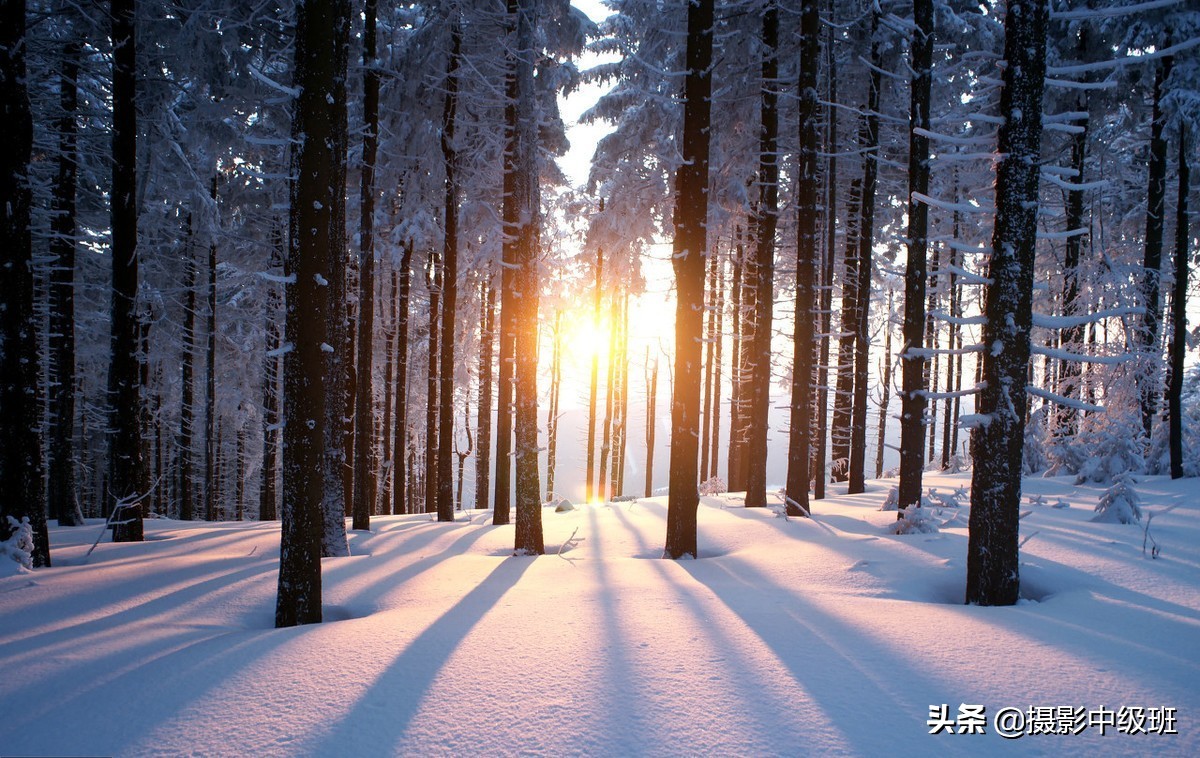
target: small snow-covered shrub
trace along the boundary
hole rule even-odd
[[[937,489],[930,487],[926,496],[922,498],[922,506],[927,507],[958,508],[965,506],[969,506],[969,493],[966,488],[960,487],[950,494],[945,494],[939,493]]]
[[[940,519],[933,508],[925,507],[910,507],[902,510],[902,517],[887,528],[889,533],[899,535],[936,533],[940,531]]]
[[[1046,410],[1044,406],[1031,413],[1024,430],[1022,467],[1024,474],[1034,474],[1045,470],[1051,466],[1051,461],[1046,448]]]
[[[899,501],[898,486],[890,488],[884,501],[880,508],[881,511],[893,511],[897,510]]]
[[[1141,511],[1139,503],[1139,497],[1132,486],[1132,477],[1123,474],[1114,478],[1112,485],[1102,494],[1091,521],[1105,523],[1133,524],[1141,520]]]
[[[543,507],[553,507],[556,513],[568,512],[575,510],[575,508],[571,501],[565,498],[559,497],[555,497],[543,504]]]
[[[714,496],[728,491],[728,487],[725,481],[717,476],[713,476],[701,484],[699,490],[699,494],[703,496]]]
[[[27,517],[19,522],[11,516],[7,516],[9,526],[13,531],[7,540],[0,542],[0,576],[10,576],[32,568],[32,553],[34,548],[32,527]]]
[[[958,473],[970,470],[971,466],[971,461],[967,458],[957,454],[951,455],[947,464],[942,470],[945,473]]]

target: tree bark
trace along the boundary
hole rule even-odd
[[[555,473],[557,450],[558,408],[561,378],[561,351],[562,347],[561,330],[562,313],[559,309],[555,314],[553,330],[552,362],[551,369],[551,385],[547,420],[548,442],[547,450],[546,501],[551,501],[555,496]]]
[[[65,42],[59,79],[60,110],[58,121],[58,138],[57,172],[53,189],[50,252],[55,261],[51,276],[50,339],[49,361],[51,370],[49,384],[50,426],[48,453],[47,497],[50,516],[56,518],[60,526],[83,525],[83,518],[77,494],[74,441],[76,375],[75,352],[75,269],[77,225],[76,208],[78,161],[77,138],[77,80],[81,45],[79,39],[73,38]]]
[[[495,329],[496,288],[492,283],[490,271],[485,277],[481,298],[483,311],[481,321],[477,442],[475,509],[487,510],[488,502],[491,461],[493,368]]]
[[[1183,477],[1182,390],[1185,367],[1187,324],[1186,320],[1190,230],[1188,212],[1188,194],[1190,190],[1190,169],[1188,153],[1188,128],[1181,122],[1180,127],[1178,163],[1178,188],[1176,214],[1174,263],[1174,280],[1172,298],[1172,336],[1170,348],[1170,377],[1167,390],[1167,401],[1169,421],[1169,439],[1170,473],[1172,480]]]
[[[440,344],[440,309],[442,285],[442,271],[437,254],[431,250],[426,274],[429,303],[429,318],[427,347],[426,402],[426,412],[423,485],[424,513],[433,513],[437,512],[437,459],[439,440],[439,382]]]
[[[1173,57],[1166,57],[1155,69],[1148,178],[1146,224],[1143,271],[1141,286],[1145,312],[1139,336],[1145,367],[1141,376],[1140,389],[1143,426],[1146,440],[1150,441],[1157,404],[1157,393],[1155,387],[1160,359],[1159,338],[1162,309],[1160,290],[1165,213],[1166,164],[1167,143],[1163,135],[1165,117],[1162,108],[1164,84],[1169,77],[1173,66]]]
[[[378,483],[375,478],[373,361],[375,273],[374,254],[375,166],[378,138],[380,74],[376,66],[376,38],[377,0],[366,0],[364,10],[363,51],[363,126],[362,165],[360,177],[358,342],[354,423],[354,472],[352,529],[369,531]]]
[[[756,319],[755,338],[750,348],[752,352],[751,404],[750,408],[745,507],[766,507],[766,473],[772,358],[771,346],[774,297],[774,262],[778,208],[779,167],[778,134],[778,86],[779,8],[776,0],[768,0],[763,10],[760,105],[759,182],[756,258]]]
[[[412,247],[411,242],[404,242],[402,248],[399,270],[399,285],[397,309],[395,414],[393,456],[398,462],[394,476],[392,513],[398,515],[408,511],[408,496],[411,479],[411,460],[408,466],[402,468],[408,448],[408,412],[409,308],[411,289],[411,269]]]
[[[456,173],[457,153],[455,142],[455,127],[459,82],[458,70],[462,38],[461,21],[457,16],[451,26],[451,48],[447,63],[442,121],[441,146],[445,170],[444,231],[442,285],[442,322],[439,400],[439,433],[437,469],[437,506],[438,522],[454,521],[455,511],[453,496],[452,466],[455,355],[457,305],[458,251],[458,190]]]
[[[653,476],[654,450],[656,426],[656,400],[657,390],[658,360],[656,356],[652,369],[649,360],[649,346],[646,351],[647,389],[646,438],[646,457],[645,498],[653,497]]]
[[[50,566],[50,549],[46,521],[46,501],[43,487],[39,404],[37,394],[40,364],[34,306],[34,287],[29,172],[33,156],[32,119],[27,87],[25,1],[13,0],[0,5],[0,134],[5,148],[0,151],[0,355],[0,493],[0,540],[8,539],[14,529],[7,518],[28,518],[33,532],[32,564],[38,567]],[[114,7],[123,20],[114,22],[115,31],[123,31],[127,22],[130,38],[114,35],[114,39],[132,43],[132,8]],[[132,96],[131,78],[114,89],[114,96]],[[139,483],[131,476],[118,480],[123,486],[140,487]],[[130,242],[129,228],[122,226],[122,243]],[[131,115],[131,102],[122,104],[122,115]],[[131,62],[118,51],[120,64]],[[136,441],[121,437],[123,443],[133,442],[136,456]],[[122,136],[132,138],[132,133],[120,132]],[[116,164],[114,173],[125,167]],[[136,382],[131,389],[136,399]]]
[[[714,0],[698,0],[688,3],[686,57],[683,100],[682,162],[675,174],[673,265],[677,288],[674,387],[672,399],[672,430],[670,454],[670,480],[665,557],[677,559],[687,554],[698,558],[697,538],[698,478],[697,444],[699,433],[701,341],[705,254],[707,250],[708,197],[714,16]]]
[[[290,192],[286,341],[292,347],[284,356],[284,418],[282,534],[276,620],[277,628],[321,621],[321,558],[324,534],[326,470],[327,385],[336,379],[329,375],[325,349],[332,331],[331,317],[335,316],[329,283],[336,274],[330,249],[342,235],[336,228],[339,218],[334,206],[345,199],[338,165],[343,159],[335,133],[344,125],[344,115],[329,107],[327,98],[336,100],[336,89],[343,88],[347,56],[350,8],[348,0],[311,0],[297,7],[294,80],[301,92],[293,103],[292,182]]]
[[[278,516],[278,484],[281,425],[279,382],[282,371],[280,352],[283,336],[277,325],[283,298],[277,286],[271,288],[268,297],[267,311],[268,317],[265,327],[267,338],[263,378],[263,461],[259,511],[259,520],[275,520]],[[284,268],[287,254],[282,229],[275,227],[272,236],[272,269],[280,271]],[[194,293],[188,298],[194,303]],[[193,288],[189,286],[189,293],[193,293]],[[192,350],[189,345],[187,355]]]
[[[929,139],[921,131],[930,129],[931,79],[934,17],[932,0],[913,0],[915,27],[911,43],[911,71],[908,184],[908,244],[905,277],[902,365],[900,478],[898,490],[900,514],[904,508],[920,504],[924,459],[926,397],[925,390],[926,361],[922,351],[925,315],[928,206],[916,198],[916,193],[927,194],[929,189]]]
[[[544,554],[539,475],[537,360],[538,342],[540,215],[540,197],[537,161],[538,141],[538,121],[534,90],[536,10],[536,0],[519,0],[517,17],[516,92],[515,185],[519,224],[517,228],[515,294],[519,303],[515,337],[515,501],[515,551],[531,555]]]
[[[972,479],[968,546],[966,603],[982,605],[1015,605],[1019,591],[1018,534],[1027,367],[1029,359],[1038,205],[1039,162],[1042,125],[1042,95],[1044,90],[1047,0],[1011,0],[1005,19],[1005,62],[1000,108],[1003,119],[999,133],[998,154],[1003,156],[997,168],[995,222],[984,309],[982,344],[993,347],[983,353],[982,382],[978,411],[987,420],[972,430],[972,445],[975,464]]]
[[[818,244],[815,220],[819,211],[817,165],[819,104],[816,86],[819,61],[820,20],[817,0],[803,0],[800,13],[800,71],[798,79],[799,113],[798,124],[799,140],[796,185],[797,219],[796,298],[794,315],[793,370],[791,391],[788,466],[785,494],[787,514],[794,516],[810,516],[809,498],[811,447],[811,389],[814,353],[813,312]]]
[[[197,280],[198,273],[194,247],[195,238],[192,217],[190,212],[187,219],[187,242],[185,246],[185,283],[184,344],[181,359],[181,398],[179,444],[179,519],[187,521],[196,517],[196,498],[194,449],[195,419],[195,389],[194,372],[196,341]]]
[[[590,345],[589,348],[592,352],[591,360],[588,417],[585,502],[591,503],[595,495],[594,481],[595,473],[595,453],[598,394],[599,350],[597,345]],[[599,247],[597,251],[595,285],[593,299],[593,327],[598,331],[601,315],[601,304],[603,273],[603,249]],[[603,211],[603,200],[599,208]]]
[[[204,450],[205,460],[205,520],[212,521],[217,520],[217,503],[219,488],[216,477],[216,458],[219,453],[216,446],[215,427],[217,415],[215,383],[216,363],[217,254],[216,242],[218,221],[217,216],[217,177],[214,172],[211,182],[210,196],[212,201],[212,213],[208,261],[205,368],[206,372],[205,397],[206,417]]]

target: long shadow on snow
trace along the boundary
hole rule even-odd
[[[377,679],[318,746],[310,751],[314,755],[352,755],[362,739],[367,739],[370,746],[393,745],[402,736],[419,710],[423,699],[461,642],[471,630],[519,580],[532,563],[532,559],[515,558],[501,561],[484,579],[410,643]]]
[[[740,559],[730,557],[712,561],[678,562],[696,582],[706,587],[773,651],[801,688],[808,692],[859,754],[877,754],[892,747],[897,736],[910,735],[916,740],[926,736],[924,725],[930,704],[959,702],[959,693],[945,692],[945,685],[927,677],[922,671],[906,663],[891,646],[874,639],[856,627],[839,620],[795,591],[784,589]],[[863,714],[870,714],[870,729],[864,729]],[[959,747],[939,741],[938,749]],[[970,702],[970,693],[961,693],[963,702]],[[786,605],[781,607],[777,599],[786,597]],[[888,671],[887,676],[875,674],[875,670]],[[972,747],[964,742],[962,750]]]

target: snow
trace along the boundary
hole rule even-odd
[[[1026,479],[1023,494],[1070,508],[1034,508],[1022,521],[1022,603],[1007,609],[963,606],[967,508],[945,507],[936,534],[889,535],[897,516],[878,510],[892,481],[869,481],[867,493],[812,501],[815,519],[785,519],[773,508],[743,509],[739,493],[700,500],[700,560],[661,561],[666,498],[543,511],[547,556],[512,557],[513,526],[493,527],[486,512],[470,512],[445,525],[422,515],[375,518],[372,533],[349,531],[352,557],[324,560],[325,624],[281,630],[271,629],[278,560],[279,523],[209,523],[148,519],[146,543],[101,543],[85,565],[83,556],[102,524],[50,529],[54,567],[0,579],[0,751],[6,754],[387,755],[598,755],[1010,754],[1015,753],[1200,755],[1200,662],[1200,507],[1191,481],[1148,476],[1134,485],[1161,555],[1143,555],[1143,525],[1092,523],[1103,488],[1072,485],[1067,478]],[[1002,708],[1084,708],[1082,733],[1001,739],[992,721]],[[1124,708],[1175,708],[1177,734],[1127,735],[1085,723]],[[983,705],[985,734],[929,734],[944,704],[950,721]],[[970,485],[970,474],[925,474],[925,484],[947,493]]]

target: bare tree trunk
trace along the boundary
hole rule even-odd
[[[909,136],[908,249],[906,262],[902,362],[900,479],[898,491],[900,510],[920,503],[923,471],[926,400],[924,378],[926,363],[922,348],[925,316],[927,236],[928,232],[928,206],[914,195],[929,193],[929,139],[925,135],[930,127],[931,76],[934,24],[933,0],[914,0],[914,27],[911,45],[911,90]]]
[[[211,181],[210,195],[214,211],[211,222],[208,262],[206,328],[207,337],[205,359],[205,399],[206,411],[204,452],[205,458],[205,519],[209,521],[216,520],[216,499],[213,493],[217,490],[215,458],[218,454],[215,445],[216,402],[215,381],[217,282],[217,256],[216,241],[218,221],[217,212],[217,176],[215,172]]]
[[[1021,487],[1026,368],[1029,360],[1038,205],[1039,161],[1042,124],[1042,100],[1046,62],[1047,0],[1010,0],[1005,20],[1005,62],[1000,112],[1006,116],[1000,127],[996,187],[996,213],[984,308],[983,344],[1000,346],[983,352],[983,386],[979,395],[978,413],[989,421],[973,428],[972,441],[975,462],[972,479],[968,546],[966,603],[982,605],[1011,605],[1017,603],[1019,586],[1018,527]]]
[[[1143,427],[1147,442],[1151,439],[1152,427],[1157,404],[1157,393],[1155,387],[1160,359],[1159,338],[1162,309],[1160,290],[1165,213],[1166,161],[1167,144],[1163,134],[1165,119],[1162,107],[1164,84],[1169,77],[1173,66],[1173,57],[1168,56],[1160,62],[1155,71],[1148,180],[1144,264],[1141,286],[1145,311],[1140,338],[1140,344],[1146,365],[1140,385]]]
[[[48,456],[47,498],[50,516],[57,519],[60,526],[83,525],[83,519],[77,496],[74,441],[75,411],[75,306],[74,299],[77,222],[76,218],[77,170],[77,79],[81,46],[77,38],[65,42],[59,79],[60,95],[60,111],[58,119],[59,151],[56,157],[57,171],[53,189],[50,252],[55,261],[51,277],[49,376],[50,422]]]
[[[486,510],[488,505],[491,459],[491,427],[495,325],[496,288],[492,284],[490,270],[484,277],[481,288],[480,350],[477,437],[475,509]]]
[[[33,251],[30,229],[31,212],[30,167],[33,157],[32,117],[27,87],[25,1],[12,0],[0,6],[0,131],[4,147],[0,152],[0,408],[0,493],[0,541],[10,538],[13,528],[7,518],[28,519],[33,532],[32,564],[38,567],[50,567],[50,548],[47,530],[40,433],[40,412],[37,390],[40,368],[34,300]],[[133,140],[134,134],[123,130],[131,123],[122,117],[133,117],[132,66],[125,81],[123,66],[133,61],[118,51],[115,55],[114,94],[114,251],[136,252],[136,207],[131,198],[119,195],[118,191],[132,191],[134,166],[121,163],[134,153],[123,151],[119,139]],[[113,40],[132,43],[132,9],[114,3]],[[118,345],[117,300],[125,294],[114,277],[113,304],[113,343]],[[134,448],[116,447],[118,453],[137,455],[136,441],[116,432],[113,445],[133,443]],[[134,475],[117,480],[127,494],[143,491]],[[129,213],[119,230],[116,223],[119,210]],[[119,463],[113,469],[122,474],[134,474]],[[137,397],[136,381],[126,395]],[[119,265],[114,253],[114,275]],[[136,295],[136,262],[133,282]],[[126,95],[129,102],[115,102]],[[118,381],[118,391],[126,388]]]
[[[715,334],[715,292],[716,244],[710,246],[707,265],[704,322],[704,377],[702,403],[702,415],[699,469],[699,477],[702,482],[707,478],[713,399],[712,391],[713,361]]]
[[[848,495],[865,492],[866,435],[870,337],[869,330],[871,282],[873,258],[875,204],[878,170],[879,136],[879,121],[882,57],[877,36],[879,12],[872,11],[871,30],[871,68],[866,114],[863,120],[864,167],[859,225],[855,303],[854,375],[852,413],[850,428]]]
[[[519,301],[517,329],[515,335],[515,448],[516,498],[515,551],[533,555],[544,554],[538,461],[537,374],[539,292],[538,259],[540,244],[540,194],[537,169],[538,127],[534,89],[536,10],[535,0],[518,0],[516,66],[517,115],[514,163],[516,170],[515,186],[519,224],[517,229],[515,293]]]
[[[732,330],[730,428],[727,457],[727,485],[731,491],[744,490],[743,443],[743,433],[744,429],[742,408],[746,373],[743,369],[745,351],[743,347],[746,328],[744,313],[744,250],[739,229],[734,250],[734,265],[732,291]]]
[[[376,66],[376,21],[378,0],[366,0],[364,11],[363,50],[363,126],[362,165],[360,179],[358,341],[354,421],[354,471],[352,529],[369,531],[371,513],[374,508],[377,487],[374,439],[375,426],[373,377],[375,289],[374,236],[375,189],[374,180],[378,135],[380,74]]]
[[[650,352],[647,346],[646,351],[647,408],[645,437],[646,441],[646,461],[645,498],[653,497],[653,471],[656,424],[656,405],[658,366],[658,360],[656,356],[652,369],[649,358]]]
[[[586,477],[585,488],[585,501],[591,503],[595,495],[594,485],[595,467],[595,455],[598,385],[599,359],[599,350],[597,344],[588,347],[592,350],[591,365],[588,414]],[[603,266],[603,248],[598,248],[597,252],[595,285],[593,299],[593,326],[597,329],[600,322]],[[599,209],[603,210],[603,200]]]
[[[463,416],[465,431],[467,439],[467,446],[465,450],[459,450],[456,436],[454,442],[454,453],[457,458],[457,484],[455,492],[455,498],[454,511],[462,511],[462,495],[466,460],[472,453],[475,446],[470,424],[469,398],[464,401],[464,411]]]
[[[834,258],[837,234],[838,184],[840,180],[837,159],[839,148],[837,107],[830,107],[826,113],[828,152],[826,171],[826,186],[827,208],[824,219],[826,234],[819,305],[820,316],[817,367],[817,396],[814,452],[812,461],[813,499],[823,499],[825,494],[829,431],[828,394],[828,375],[833,283]],[[833,51],[834,43],[833,28],[827,32],[828,98],[830,103],[838,103],[836,56]],[[854,220],[848,218],[848,233],[852,231]],[[851,197],[855,194],[852,184]]]
[[[888,295],[888,318],[885,322],[885,344],[881,364],[881,396],[879,406],[879,412],[875,478],[882,478],[889,403],[892,377],[891,373],[892,361],[892,326],[890,313],[893,313],[894,303],[893,293],[889,288]]]
[[[196,494],[194,465],[195,401],[194,363],[195,359],[197,294],[196,289],[198,274],[194,248],[194,230],[190,212],[187,221],[187,236],[185,270],[185,296],[183,336],[184,344],[181,359],[181,398],[179,442],[179,519],[192,520],[196,514]],[[274,335],[279,335],[276,328]]]
[[[343,160],[335,134],[344,125],[343,116],[327,105],[346,75],[350,12],[348,0],[313,1],[297,7],[294,81],[301,91],[294,102],[292,172],[297,178],[291,186],[286,342],[294,347],[284,355],[284,418],[282,535],[276,619],[277,628],[321,621],[321,558],[324,534],[326,470],[325,457],[328,391],[328,360],[321,347],[330,340],[332,308],[328,283],[335,275],[330,248],[339,237],[336,203],[345,201],[337,165]]]
[[[670,454],[670,479],[665,556],[676,560],[685,555],[698,556],[697,540],[698,476],[697,446],[700,403],[701,321],[704,281],[704,255],[707,250],[708,191],[713,47],[714,0],[697,0],[687,6],[686,73],[684,79],[683,108],[684,112],[681,151],[682,162],[675,175],[673,266],[677,285],[674,386],[672,401],[672,430]]]
[[[400,464],[396,466],[394,475],[392,512],[397,515],[411,511],[408,496],[412,473],[411,458],[405,455],[408,448],[408,390],[409,332],[408,325],[411,288],[411,268],[412,246],[410,242],[403,243],[399,271],[399,286],[397,300],[395,419],[394,430],[393,457],[403,465],[407,458],[409,465],[402,469]]]
[[[1167,391],[1167,401],[1169,421],[1169,439],[1170,473],[1172,480],[1183,477],[1182,408],[1182,395],[1187,329],[1186,316],[1190,234],[1189,230],[1188,197],[1190,186],[1188,147],[1188,131],[1185,123],[1181,121],[1179,139],[1178,172],[1174,262],[1174,281],[1172,297],[1172,336],[1170,346],[1170,374]]]
[[[437,461],[437,505],[438,521],[453,521],[455,517],[453,497],[452,466],[455,354],[457,308],[458,248],[458,190],[456,174],[457,155],[454,142],[459,80],[458,70],[462,39],[461,20],[456,16],[451,29],[451,49],[447,63],[443,112],[441,145],[445,170],[444,236],[442,283],[442,318],[439,425],[440,432]]]
[[[429,316],[425,441],[423,488],[425,513],[436,513],[439,400],[440,316],[440,295],[442,288],[442,271],[435,252],[431,251],[429,255],[428,268],[426,276],[429,301]]]
[[[562,313],[560,309],[555,314],[553,330],[552,364],[551,369],[551,384],[547,422],[548,437],[546,487],[546,500],[550,502],[555,496],[555,472],[557,449],[557,439],[559,398],[561,381],[561,354],[562,342],[561,319]]]
[[[926,382],[931,394],[936,395],[939,391],[940,370],[939,349],[939,324],[931,315],[939,308],[940,290],[938,275],[940,268],[940,246],[934,249],[929,272],[929,285],[927,293],[926,328],[926,346],[931,357],[927,360],[928,372],[926,376]],[[924,460],[928,463],[935,459],[935,443],[937,436],[937,402],[936,398],[927,398],[926,429],[928,449]]]
[[[746,507],[766,507],[766,470],[772,360],[771,344],[774,297],[774,263],[778,206],[779,168],[778,135],[778,86],[779,8],[776,0],[768,0],[763,10],[760,106],[759,183],[756,260],[756,328],[752,351],[753,375],[751,381],[750,433],[747,452]]]
[[[702,475],[705,480],[718,476],[718,469],[721,425],[721,393],[723,358],[725,293],[724,261],[718,263],[717,279],[716,326],[712,412],[712,422],[710,458],[707,472]]]
[[[609,347],[607,355],[605,403],[603,425],[601,431],[601,444],[597,488],[597,497],[603,501],[609,499],[614,493],[610,492],[608,470],[612,446],[611,441],[615,363],[618,343],[617,318],[617,298],[614,292],[610,304],[610,318]]]
[[[620,407],[619,414],[620,424],[616,447],[614,451],[615,459],[614,465],[615,475],[615,494],[620,495],[624,494],[624,477],[627,445],[626,444],[628,429],[628,387],[629,365],[628,343],[629,333],[629,295],[626,291],[623,296],[622,311],[622,333],[620,371]]]
[[[799,162],[796,181],[797,221],[796,292],[792,387],[791,391],[788,468],[785,492],[787,514],[795,516],[809,516],[811,397],[814,352],[813,317],[817,244],[816,221],[819,199],[816,165],[818,146],[817,131],[819,108],[816,86],[819,61],[820,20],[817,0],[802,0],[800,14],[800,71],[798,79],[799,113]]]
[[[383,463],[376,509],[377,514],[385,515],[391,511],[392,495],[391,484],[388,477],[390,473],[393,480],[401,476],[400,471],[396,464],[392,429],[395,386],[395,325],[397,321],[395,307],[398,284],[398,273],[393,268],[390,278],[390,287],[381,304],[380,316],[384,322],[384,401],[379,436],[383,445]],[[384,286],[381,279],[380,288]]]
[[[282,294],[277,287],[272,287],[268,295],[266,334],[267,340],[263,377],[263,463],[260,489],[259,520],[275,520],[278,516],[279,491],[278,486],[280,439],[281,435],[280,392],[282,332],[277,325],[281,316]],[[282,272],[286,262],[286,252],[282,229],[277,226],[272,233],[272,270]],[[185,331],[188,341],[185,353],[190,365],[193,338],[190,327]],[[194,306],[194,287],[188,287],[190,309]],[[194,266],[189,261],[189,278],[194,279]],[[191,382],[189,366],[187,382]],[[190,419],[188,437],[190,446]],[[189,453],[188,471],[191,466]]]

